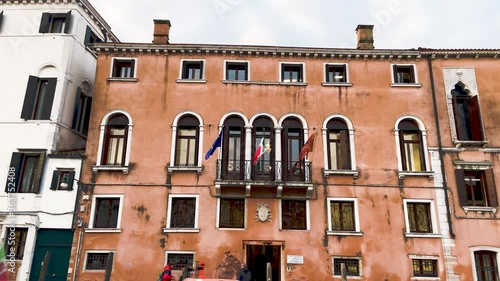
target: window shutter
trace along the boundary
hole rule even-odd
[[[181,78],[183,79],[187,79],[188,77],[187,62],[188,61],[183,61],[182,66],[182,73]]]
[[[349,170],[351,170],[350,155],[349,138],[349,134],[348,130],[341,130],[340,133],[340,144],[342,165],[342,169]]]
[[[8,171],[11,171],[11,169],[14,169],[13,172],[8,172],[7,176],[7,180],[5,190],[6,193],[17,193],[21,166],[22,158],[22,153],[14,152],[13,151],[10,165]],[[14,190],[11,189],[14,188]]]
[[[498,200],[494,178],[493,170],[491,169],[487,169],[489,170],[485,170],[486,187],[487,191],[488,201],[490,207],[498,207]]]
[[[81,90],[78,86],[75,100],[74,112],[73,116],[72,127],[70,128],[78,130],[80,126],[79,125],[81,122],[81,120],[79,120],[81,115],[80,113],[82,105],[81,102],[82,101],[81,96]]]
[[[55,78],[49,78],[48,81],[47,93],[45,97],[45,101],[44,101],[42,110],[41,115],[41,120],[50,120],[50,116],[54,98],[57,81],[57,79]]]
[[[393,65],[393,83],[397,83],[399,82],[397,78],[397,65]]]
[[[464,170],[460,169],[456,169],[455,172],[457,187],[457,194],[458,192],[460,206],[467,206],[467,193],[465,187]]]
[[[90,27],[88,26],[87,25],[86,30],[84,42],[84,45],[87,46],[88,46],[89,43],[92,35],[92,31]]]
[[[407,171],[409,170],[407,166],[407,157],[405,149],[404,137],[405,131],[399,129],[399,146],[401,156],[402,168],[403,171]]]
[[[410,66],[410,75],[411,83],[417,83],[416,79],[415,78],[415,71],[416,71],[414,66]]]
[[[130,78],[135,78],[135,64],[136,60],[135,59],[131,59],[131,69]]]
[[[1,11],[0,14],[0,30],[1,28],[3,17],[3,11]]]
[[[48,33],[49,31],[51,19],[52,15],[49,13],[43,13],[42,15],[41,22],[39,30],[39,33]]]
[[[39,160],[38,160],[36,172],[35,177],[35,185],[33,191],[35,193],[39,193],[40,189],[41,181],[43,173],[43,170],[45,162],[45,152],[41,153],[40,152]]]
[[[75,171],[71,171],[70,173],[69,171],[68,182],[68,186],[67,190],[70,191],[74,190],[73,189],[74,179],[75,175]]]
[[[465,128],[463,112],[461,112],[460,108],[461,108],[458,102],[458,100],[456,96],[455,95],[452,99],[455,122],[455,125],[457,137],[458,140],[467,140],[466,128]]]
[[[326,64],[325,67],[325,82],[333,82],[329,80],[330,74],[329,76],[329,71],[330,65]]]
[[[245,81],[246,81],[250,80],[248,79],[249,75],[249,63],[245,62],[247,63],[244,63],[245,71]]]
[[[34,76],[29,76],[29,78],[26,92],[22,110],[21,114],[21,118],[25,120],[29,120],[33,118],[33,113],[35,98],[37,91],[39,80],[39,78]]]
[[[69,34],[71,30],[71,11],[69,11],[66,15],[65,24],[65,28],[64,33]]]
[[[481,122],[481,117],[478,100],[478,96],[477,95],[470,97],[468,104],[468,110],[470,121],[470,126],[472,134],[472,140],[477,141],[482,141],[483,139],[482,127]]]
[[[204,75],[203,70],[204,68],[203,61],[200,61],[200,75],[199,79],[203,79],[204,76],[202,75]]]
[[[50,190],[57,190],[58,188],[58,183],[61,173],[60,171],[55,170],[53,173],[52,180],[50,188]]]
[[[86,101],[84,110],[85,110],[83,118],[83,127],[82,127],[80,132],[84,135],[87,135],[88,133],[89,122],[90,118],[92,103],[92,98],[90,97],[86,97]]]

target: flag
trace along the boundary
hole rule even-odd
[[[5,243],[0,243],[0,281],[7,281],[8,274],[6,260],[6,250],[3,244]]]
[[[264,144],[264,136],[261,140],[259,145],[256,149],[253,159],[253,165],[255,165],[260,157],[267,152],[271,150],[269,140],[266,144],[266,147]]]
[[[221,131],[211,147],[207,152],[205,156],[205,160],[208,160],[209,158],[215,151],[218,147],[221,147],[222,143],[222,135],[223,131],[221,129]]]
[[[309,152],[311,152],[313,148],[315,135],[317,133],[313,133],[301,149],[299,157],[299,161],[308,156]]]

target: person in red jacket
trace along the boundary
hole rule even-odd
[[[164,270],[162,274],[162,278],[161,281],[169,281],[173,280],[172,272],[172,268],[171,265],[167,264],[166,266],[165,264]]]

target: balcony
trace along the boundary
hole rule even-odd
[[[229,160],[219,159],[217,162],[217,169],[216,182],[227,182],[247,184],[248,182],[273,185],[287,183],[311,183],[311,163],[303,161],[270,161],[260,160],[254,166],[251,160]]]

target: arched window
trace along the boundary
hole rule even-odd
[[[222,177],[225,179],[244,180],[245,140],[245,124],[241,117],[237,116],[231,116],[225,120],[224,125],[223,142],[223,149],[222,147],[223,154],[222,158],[223,172]]]
[[[125,166],[126,157],[127,149],[129,119],[125,115],[120,113],[116,113],[109,118],[105,126],[105,132],[103,149],[101,161],[101,165],[110,166]]]
[[[177,136],[175,154],[175,166],[198,166],[199,130],[199,120],[195,116],[191,115],[185,115],[178,121],[177,128]]]
[[[330,120],[327,124],[327,134],[328,166],[328,170],[351,170],[351,152],[349,136],[349,130],[347,125],[341,118],[335,118]]]
[[[484,250],[474,251],[475,273],[478,281],[500,281],[500,278],[498,264],[498,253],[493,251]]]
[[[274,162],[275,160],[275,154],[274,150],[275,144],[274,140],[275,136],[274,131],[274,124],[270,118],[264,117],[257,117],[253,123],[252,142],[252,156],[253,154],[252,164],[253,178],[259,180],[274,180],[275,168]]]
[[[287,180],[297,181],[304,180],[304,159],[300,159],[300,152],[303,145],[303,138],[304,140],[302,123],[297,118],[289,117],[283,121],[282,140],[282,168],[284,179]]]
[[[415,121],[409,119],[405,119],[400,121],[398,125],[399,135],[399,141],[402,165],[402,171],[426,171],[425,162],[424,152],[421,132],[418,126]]]
[[[453,108],[457,137],[459,141],[480,141],[484,140],[483,135],[481,117],[478,99],[478,95],[470,95],[469,91],[465,89],[465,85],[459,82],[455,86],[451,91]]]

